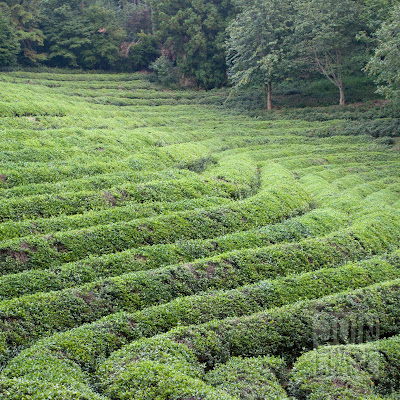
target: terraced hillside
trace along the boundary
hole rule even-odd
[[[253,119],[222,106],[225,93],[162,90],[140,75],[59,74],[18,72],[0,74],[0,327],[0,399],[158,399],[321,399],[396,398],[400,385],[400,277],[400,149],[368,134],[346,135],[339,115],[323,122],[286,118],[269,120]]]

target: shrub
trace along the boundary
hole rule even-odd
[[[193,367],[214,368],[216,364],[228,362],[231,357],[242,356],[280,355],[291,362],[305,350],[313,347],[314,339],[323,344],[330,339],[324,330],[320,331],[314,330],[317,319],[323,319],[327,322],[332,319],[332,312],[337,316],[339,325],[355,321],[354,328],[359,332],[364,331],[376,314],[380,314],[381,332],[384,336],[398,332],[400,321],[400,313],[398,308],[391,306],[399,300],[399,281],[397,280],[346,293],[330,296],[317,300],[301,302],[287,306],[244,317],[233,318],[221,321],[215,321],[202,325],[177,328],[166,334],[147,339],[142,339],[126,346],[112,354],[96,371],[106,395],[111,384],[114,389],[113,393],[117,393],[115,386],[117,381],[121,389],[127,390],[131,382],[122,379],[121,372],[131,364],[141,363],[147,360],[154,360],[156,369],[158,357],[157,344],[161,343],[166,350],[160,364],[173,367],[176,357],[173,352],[167,350],[172,347],[171,342],[179,343],[181,352],[186,352],[188,358],[196,357]],[[340,336],[344,344],[352,340],[351,333]],[[168,393],[164,392],[160,398],[168,399]],[[140,382],[135,382],[134,386],[139,386]]]
[[[156,79],[164,86],[168,86],[175,85],[179,83],[179,75],[178,70],[174,63],[168,59],[165,55],[161,55],[157,60],[150,64],[150,68],[154,71]]]
[[[9,362],[4,373],[8,378],[35,379],[39,378],[70,385],[75,388],[87,387],[88,377],[84,371],[92,372],[109,353],[122,347],[127,342],[165,332],[181,324],[203,323],[216,318],[237,317],[264,309],[289,303],[295,300],[313,298],[349,288],[354,288],[400,276],[399,264],[390,265],[381,258],[376,258],[368,262],[347,265],[343,267],[328,269],[261,282],[231,290],[206,293],[176,299],[166,304],[150,307],[131,314],[120,313],[106,317],[101,320],[43,340],[34,345]],[[61,360],[56,356],[60,353],[64,354]]]
[[[400,336],[395,336],[391,338],[358,345],[332,346],[321,347],[303,355],[296,361],[290,375],[290,390],[293,395],[301,398],[305,397],[315,399],[335,399],[339,397],[349,399],[359,399],[375,395],[389,395],[400,389],[400,375],[399,371],[400,363]]]
[[[230,394],[244,400],[274,399],[284,400],[288,398],[280,383],[278,378],[282,379],[285,373],[285,363],[281,358],[267,356],[265,357],[249,358],[233,357],[225,364],[218,365],[204,377],[208,384],[223,390]]]

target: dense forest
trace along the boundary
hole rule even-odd
[[[0,4],[0,67],[18,65],[26,67],[39,66],[127,72],[152,69],[163,85],[177,84],[190,87],[210,89],[227,85],[237,88],[253,85],[264,88],[267,108],[272,108],[274,87],[281,82],[299,79],[313,79],[322,76],[336,86],[341,105],[346,103],[346,89],[343,77],[365,74],[374,77],[381,93],[394,99],[399,97],[400,83],[399,72],[400,54],[400,4],[395,0],[207,0],[2,0]]]

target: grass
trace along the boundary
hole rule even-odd
[[[117,74],[13,71],[0,73],[0,264],[0,398],[15,400],[30,399],[136,399],[140,400],[183,399],[325,399],[392,398],[400,388],[400,365],[395,356],[400,332],[400,315],[398,310],[400,270],[400,195],[399,122],[390,107],[369,103],[343,107],[321,107],[333,92],[327,85],[315,84],[319,95],[312,98],[319,107],[303,107],[302,99],[312,88],[300,86],[284,101],[280,96],[290,88],[281,88],[277,99],[283,107],[272,113],[255,112],[257,119],[237,110],[224,89],[209,92],[164,90],[140,74]],[[322,328],[334,317],[342,327],[351,324],[354,335],[329,336]],[[372,325],[379,326],[379,336],[359,335]],[[354,90],[350,96],[362,101],[366,92]],[[303,108],[284,108],[295,103]]]

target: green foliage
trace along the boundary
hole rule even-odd
[[[79,214],[86,211],[103,209],[118,206],[123,206],[127,203],[132,202],[142,203],[148,201],[172,201],[199,197],[203,195],[218,195],[222,197],[239,196],[240,191],[245,191],[243,187],[238,188],[233,184],[223,184],[217,181],[207,184],[195,177],[189,177],[178,180],[171,180],[148,182],[139,185],[133,184],[109,188],[103,191],[89,191],[66,193],[62,195],[39,195],[27,196],[23,199],[10,199],[7,203],[0,207],[0,221],[21,220],[25,218],[50,217],[58,214],[56,210],[64,207],[62,214],[66,215]]]
[[[129,3],[125,1],[122,1],[122,11],[124,15],[125,27],[129,40],[135,40],[140,33],[148,34],[152,33],[153,28],[151,18],[150,2],[145,0],[143,1],[138,1],[133,3]]]
[[[53,336],[24,351],[11,362],[6,370],[5,375],[11,378],[33,379],[38,376],[46,376],[50,382],[56,375],[58,383],[67,383],[73,387],[85,387],[87,378],[80,370],[80,365],[83,371],[91,371],[113,350],[121,348],[126,342],[164,332],[180,324],[189,324],[209,321],[216,317],[220,318],[243,315],[270,307],[286,304],[297,298],[313,298],[319,295],[370,284],[377,281],[398,277],[399,271],[397,266],[391,266],[381,259],[377,258],[370,262],[323,270],[316,273],[289,276],[282,279],[260,282],[256,284],[232,290],[207,293],[178,299],[166,304],[148,308],[132,314],[119,313],[68,332]],[[275,372],[281,380],[284,376],[281,362],[272,359]],[[211,371],[209,376],[211,383],[220,375]],[[63,361],[54,357],[59,351],[64,354]],[[164,351],[169,343],[165,342]],[[247,381],[250,385],[250,373]]]
[[[290,382],[291,392],[298,397],[306,396],[311,399],[334,399],[340,396],[348,399],[375,398],[374,395],[388,395],[393,394],[400,389],[399,384],[399,373],[400,361],[399,356],[400,344],[399,335],[388,339],[371,342],[366,344],[339,346],[331,346],[321,347],[300,357],[296,362],[290,376]]]
[[[124,273],[140,270],[148,270],[164,265],[176,264],[180,262],[191,262],[198,258],[209,257],[224,252],[242,249],[267,246],[273,243],[279,243],[328,233],[337,228],[344,222],[345,218],[341,215],[331,211],[323,212],[317,211],[277,224],[270,225],[248,231],[231,234],[212,239],[196,240],[186,240],[170,244],[149,246],[125,251],[118,253],[89,258],[42,270],[29,270],[18,274],[6,275],[0,278],[0,299],[6,299],[42,291],[57,290],[74,286],[77,282],[82,283],[109,276],[117,276]]]
[[[152,62],[155,61],[159,53],[158,48],[158,43],[156,38],[152,34],[138,33],[138,40],[129,50],[129,69],[135,71],[143,69],[149,67]]]
[[[388,139],[392,139],[387,143],[392,145],[395,143],[392,138],[400,136],[400,120],[396,118],[379,119],[366,121],[347,121],[344,123],[337,124],[329,128],[323,129],[315,133],[319,136],[348,135],[363,135],[368,134],[375,138]]]
[[[395,110],[380,103],[346,107],[306,108],[270,113],[268,118],[251,118],[221,106],[227,90],[201,91],[161,90],[141,74],[107,74],[44,70],[39,72],[16,71],[0,74],[0,242],[0,353],[1,357],[0,398],[15,399],[172,399],[307,398],[304,379],[288,385],[291,367],[317,343],[332,344],[331,327],[353,325],[357,344],[369,340],[367,329],[378,317],[382,336],[398,335],[400,323],[399,309],[400,171]],[[400,381],[396,364],[372,354],[377,380],[357,357],[368,352],[356,346],[338,364],[338,376],[350,385],[330,385],[323,369],[316,379],[311,366],[302,363],[302,372],[316,394],[320,385],[321,398],[351,396],[351,387],[371,393],[371,399],[396,398],[386,390]],[[277,88],[277,95],[293,90],[332,94],[328,84],[320,81],[309,88],[287,82]],[[129,17],[131,6],[121,1],[116,17],[119,23]],[[355,336],[333,330],[333,338],[346,345],[353,342]],[[337,353],[321,350],[320,362]],[[339,374],[349,366],[356,366],[347,376]],[[140,33],[132,28],[130,40],[136,40]],[[93,4],[83,3],[85,14]]]
[[[154,71],[157,81],[161,83],[164,86],[168,86],[175,85],[179,83],[179,76],[178,69],[170,59],[164,55],[162,55],[156,60],[150,64],[150,68]]]
[[[19,52],[20,49],[16,34],[14,30],[10,20],[4,15],[0,15],[0,67],[12,65],[16,63],[16,56]],[[0,7],[1,10],[1,4]]]
[[[41,46],[43,45],[45,36],[40,26],[40,10],[37,1],[27,0],[4,0],[0,2],[0,8],[5,14],[10,16],[14,31],[20,43],[21,51],[19,55],[19,62],[24,65],[33,65],[44,60],[46,56],[41,50]]]
[[[390,224],[389,220],[378,218],[366,225],[362,224],[341,234],[333,234],[324,238],[305,240],[297,244],[285,244],[263,248],[232,252],[187,264],[171,266],[95,281],[87,285],[57,292],[41,293],[2,302],[2,324],[3,357],[9,357],[17,346],[23,346],[46,334],[54,333],[55,329],[64,330],[117,311],[142,309],[156,303],[165,303],[175,298],[211,289],[223,288],[227,289],[264,279],[310,271],[326,266],[333,266],[351,260],[358,260],[369,255],[382,253],[399,241],[398,224]]]
[[[187,366],[185,370],[205,367],[212,368],[217,363],[226,362],[232,357],[241,354],[245,356],[270,355],[280,354],[291,360],[313,344],[311,336],[314,332],[314,339],[323,343],[330,339],[324,330],[318,331],[313,330],[318,319],[329,321],[333,312],[337,313],[339,322],[343,324],[354,320],[360,331],[370,324],[369,317],[375,313],[380,312],[382,334],[393,334],[398,328],[400,317],[397,309],[391,306],[399,297],[398,280],[342,294],[326,297],[319,300],[300,302],[293,305],[267,311],[249,316],[210,322],[202,325],[176,328],[165,335],[158,335],[153,338],[136,341],[115,352],[96,370],[106,394],[109,387],[116,385],[127,390],[130,384],[135,386],[139,383],[121,379],[125,368],[135,367],[148,360],[154,361],[153,366],[149,366],[150,371],[160,365],[174,367],[184,356],[187,361],[196,357],[191,367]],[[364,314],[364,318],[355,319],[366,307],[369,314]],[[352,339],[350,334],[342,336],[343,342],[347,343]],[[158,348],[160,344],[165,350],[160,358]],[[179,345],[179,356],[174,350],[174,343]],[[168,392],[163,391],[161,398],[168,399]],[[193,376],[190,371],[187,376]]]
[[[335,85],[340,90],[340,104],[345,105],[345,98],[343,76],[348,75],[362,68],[359,59],[364,47],[356,40],[357,33],[363,29],[362,10],[360,2],[352,0],[331,0],[327,1],[319,0],[298,0],[297,5],[297,10],[295,26],[295,50],[301,59],[307,62]]]
[[[172,0],[156,0],[151,2],[153,23],[156,33],[161,36],[164,56],[176,64],[180,75],[180,82],[186,85],[190,84],[209,89],[226,84],[226,69],[224,53],[225,28],[235,12],[235,4],[230,0],[217,1],[213,0],[182,0],[178,1]],[[164,60],[160,60],[166,68],[167,64]]]
[[[268,399],[279,399],[281,400],[288,399],[276,376],[277,374],[281,379],[284,375],[285,364],[282,359],[267,356],[267,357],[250,358],[244,359],[240,357],[233,357],[225,364],[219,365],[207,374],[205,378],[208,384],[224,390],[230,394],[234,395],[241,399],[247,400]]]
[[[255,2],[242,2],[241,11],[228,28],[227,53],[227,60],[229,68],[229,77],[235,88],[247,85],[258,85],[265,87],[267,92],[271,90],[270,86],[272,82],[280,81],[288,77],[289,70],[288,53],[288,41],[294,31],[293,24],[294,10],[292,1],[269,1],[259,0]]]
[[[43,8],[46,18],[43,22],[46,34],[46,47],[48,51],[48,62],[50,66],[65,67],[77,67],[89,69],[109,69],[114,66],[119,59],[118,48],[126,33],[117,24],[115,12],[111,9],[94,2],[87,8],[80,8],[78,4],[69,3],[47,0]]]
[[[400,66],[399,62],[400,58],[399,48],[400,42],[400,26],[399,22],[400,18],[400,6],[394,7],[391,15],[389,21],[385,22],[377,33],[378,46],[374,56],[370,61],[367,67],[367,69],[371,75],[375,76],[376,82],[379,86],[378,91],[389,99],[391,99],[398,106],[400,99],[400,77],[399,70]]]

